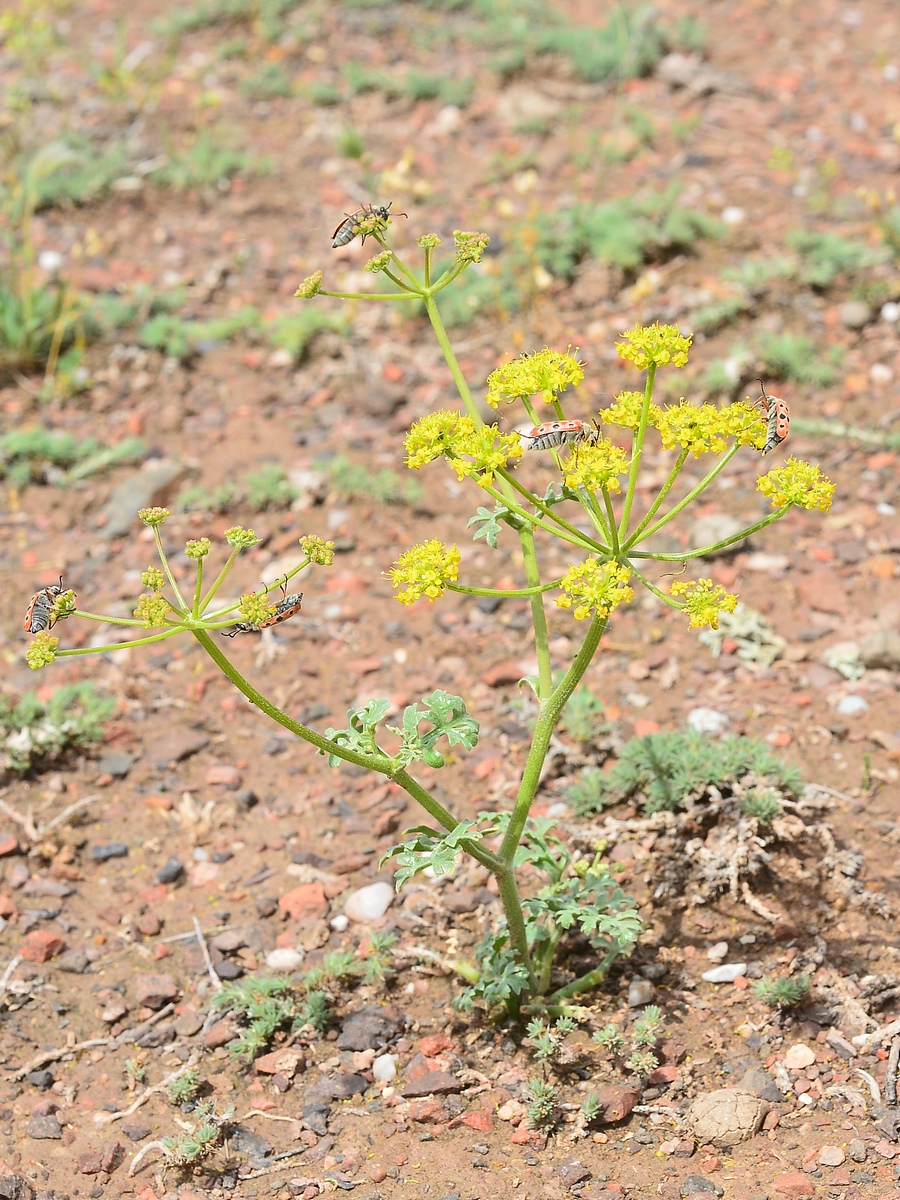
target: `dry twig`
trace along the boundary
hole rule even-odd
[[[215,971],[204,935],[199,920],[194,915],[193,922],[196,937],[201,949],[211,983],[216,990],[222,990],[223,985]]]

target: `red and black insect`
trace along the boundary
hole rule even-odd
[[[301,609],[302,593],[286,595],[286,580],[282,587],[282,599],[278,602],[275,613],[258,624],[247,622],[240,622],[229,629],[222,631],[222,635],[230,638],[243,633],[256,633],[266,628],[287,620],[296,614]]]
[[[358,210],[351,214],[345,214],[345,220],[340,223],[333,233],[332,248],[338,248],[348,244],[360,233],[359,222],[368,217],[375,217],[380,222],[386,223],[390,218],[391,201],[386,205],[379,205],[365,204]],[[367,236],[371,236],[371,232],[363,232],[362,237],[362,244],[364,244]],[[399,213],[393,215],[408,217],[406,213]]]
[[[545,450],[562,445],[575,444],[596,445],[602,435],[599,426],[596,422],[588,424],[579,420],[566,420],[543,423],[532,428],[529,433],[519,435],[524,448],[528,450]]]
[[[57,598],[66,590],[63,585],[63,579],[62,574],[59,578],[59,585],[50,585],[36,592],[29,603],[24,622],[24,630],[28,633],[35,634],[52,628],[56,621],[69,614],[63,614],[53,617],[53,609]]]
[[[788,407],[785,401],[777,397],[768,396],[761,380],[757,380],[763,393],[756,403],[762,403],[765,418],[767,423],[767,437],[761,452],[764,456],[785,441],[790,431],[790,416]]]

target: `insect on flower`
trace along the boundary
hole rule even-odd
[[[528,434],[519,434],[524,450],[545,450],[562,445],[575,444],[595,445],[601,436],[599,425],[595,422],[588,424],[579,420],[567,420],[543,423],[532,428]]]
[[[221,631],[224,636],[231,638],[243,633],[257,633],[263,629],[288,620],[300,610],[303,593],[287,595],[286,590],[287,579],[282,585],[282,598],[278,603],[275,613],[260,623],[240,622],[229,629]]]
[[[56,599],[65,589],[63,585],[63,579],[62,574],[59,578],[59,585],[50,585],[36,592],[29,603],[24,622],[24,630],[28,633],[34,634],[50,629],[60,617],[51,616]]]
[[[761,450],[763,456],[786,440],[790,430],[790,418],[788,406],[783,399],[768,396],[761,380],[757,380],[763,395],[755,402],[762,404],[765,418],[767,423],[767,435],[765,444]]]
[[[360,222],[366,218],[376,217],[378,223],[388,223],[392,201],[385,205],[364,204],[359,210],[351,214],[345,214],[345,218],[334,231],[332,247],[338,248],[348,244],[355,238],[360,231],[358,227]],[[364,244],[367,236],[371,236],[371,231],[362,232],[362,244]],[[398,213],[397,216],[409,216],[404,213]]]

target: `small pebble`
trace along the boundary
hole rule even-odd
[[[703,733],[721,733],[726,731],[730,724],[730,719],[727,714],[706,707],[698,707],[690,711],[687,716],[687,722],[690,728],[696,732]]]
[[[345,915],[350,920],[362,923],[369,923],[379,920],[386,912],[394,898],[395,892],[391,885],[383,881],[379,881],[356,890],[350,894],[345,903]]]
[[[651,1002],[655,994],[655,988],[649,980],[636,976],[629,982],[627,1001],[629,1007],[634,1008],[643,1006]]]
[[[124,857],[128,855],[128,846],[123,843],[111,843],[103,845],[96,845],[92,847],[90,852],[92,860],[99,862],[104,862],[112,859]]]
[[[897,323],[900,319],[900,304],[891,301],[884,304],[880,311],[881,318],[888,323]]]
[[[860,715],[868,710],[869,706],[867,702],[863,697],[856,694],[850,694],[841,698],[836,706],[836,710],[840,715],[853,716]]]
[[[371,1068],[374,1079],[378,1082],[389,1082],[396,1077],[397,1071],[397,1064],[395,1056],[388,1054],[384,1054],[377,1057],[373,1060]]]
[[[330,923],[330,927],[337,932],[343,932],[349,927],[349,918],[343,914],[339,914],[332,919]]]
[[[747,972],[747,963],[735,963],[733,964],[726,964],[710,969],[702,974],[702,980],[713,983],[730,983]]]
[[[727,942],[721,941],[710,947],[707,951],[707,958],[712,961],[717,962],[721,962],[727,955],[729,950],[729,946]]]
[[[268,953],[265,959],[267,966],[275,971],[288,973],[297,970],[304,960],[304,953],[292,948],[278,948]]]
[[[174,883],[183,875],[185,869],[183,863],[175,856],[170,856],[164,864],[155,875],[155,883],[162,884]]]
[[[788,1048],[784,1057],[784,1066],[791,1070],[801,1070],[815,1063],[815,1053],[812,1048],[802,1043],[796,1043]]]

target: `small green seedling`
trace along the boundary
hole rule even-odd
[[[799,976],[795,978],[762,978],[753,985],[754,995],[760,1000],[772,1007],[782,1010],[796,1007],[805,1001],[810,992],[810,983],[807,977]]]

